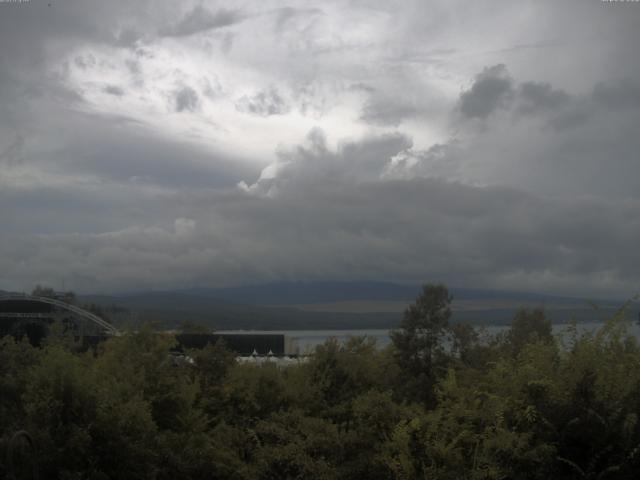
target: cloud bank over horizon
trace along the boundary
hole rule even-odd
[[[275,281],[384,280],[408,283],[443,281],[451,285],[587,295],[628,296],[640,290],[640,188],[640,65],[635,59],[640,5],[593,2],[499,2],[451,2],[279,2],[71,2],[0,4],[0,41],[10,46],[0,60],[0,289],[28,290],[38,283],[67,286],[83,293],[265,283]]]

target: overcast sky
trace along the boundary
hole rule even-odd
[[[510,289],[579,295],[630,295],[640,291],[640,2],[565,1],[391,0],[378,1],[147,1],[0,1],[0,289],[30,290],[36,282],[86,293],[265,283],[270,281],[373,280],[415,283],[440,280],[454,286]]]

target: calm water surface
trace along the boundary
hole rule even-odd
[[[265,334],[283,334],[293,339],[294,343],[298,348],[300,353],[305,353],[311,351],[318,345],[323,343],[330,338],[334,338],[340,342],[344,342],[353,337],[359,337],[364,336],[375,339],[378,346],[384,347],[390,343],[390,330],[386,329],[355,329],[353,330],[275,330],[271,331],[261,330],[222,330],[217,333],[242,333]],[[594,331],[604,325],[600,322],[579,323],[577,326],[578,332],[583,332]],[[494,335],[507,329],[508,326],[489,325],[482,328],[482,332],[487,335]],[[566,324],[553,324],[553,330],[554,334],[560,335],[566,332],[569,326]],[[640,325],[633,323],[630,330],[631,333],[640,339]]]

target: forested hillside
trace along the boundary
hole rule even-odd
[[[188,353],[194,361],[178,361],[168,353],[176,340],[146,327],[109,340],[93,352],[80,353],[73,341],[62,333],[52,336],[41,349],[9,337],[0,340],[0,431],[4,433],[1,472],[7,474],[6,452],[13,434],[24,429],[33,439],[40,478],[85,479],[487,479],[636,479],[640,466],[640,344],[627,333],[623,310],[595,332],[578,335],[571,327],[562,338],[552,337],[550,324],[542,311],[520,311],[508,331],[496,337],[482,337],[470,326],[450,323],[450,297],[445,286],[427,286],[405,313],[389,347],[381,350],[365,338],[355,338],[343,345],[328,340],[305,362],[282,369],[272,364],[239,364],[221,343]]]

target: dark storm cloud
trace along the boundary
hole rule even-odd
[[[358,82],[349,86],[349,90],[357,91],[361,91],[369,93],[373,93],[376,92],[376,88],[368,84],[362,82]]]
[[[548,82],[525,81],[520,83],[513,79],[505,65],[500,64],[489,67],[485,67],[481,73],[477,75],[471,88],[460,95],[459,104],[459,110],[464,117],[485,119],[498,110],[511,113],[515,116],[538,117],[542,116],[559,128],[569,127],[583,121],[588,114],[584,109],[588,107],[587,102],[592,100],[569,94],[561,89],[556,89]],[[600,87],[602,91],[607,87]]]
[[[379,180],[392,156],[411,147],[412,141],[402,134],[390,134],[374,137],[369,137],[357,142],[351,141],[344,142],[339,145],[337,151],[333,151],[328,148],[324,131],[314,128],[308,135],[305,143],[292,149],[279,150],[277,162],[264,170],[260,178],[251,185],[243,184],[247,191],[260,195],[272,195],[292,190],[303,191],[311,184],[319,183],[329,188],[337,181],[341,186],[346,182],[356,184],[362,182]]]
[[[268,90],[263,91],[251,96],[243,96],[235,103],[237,110],[265,117],[273,115],[280,115],[288,113],[291,109],[290,105],[278,92],[274,87]]]
[[[508,102],[513,93],[513,81],[504,65],[501,64],[485,68],[481,73],[477,75],[473,84],[469,90],[462,93],[460,97],[460,110],[464,116],[472,118],[484,118]]]
[[[115,45],[122,47],[126,47],[131,48],[135,47],[137,43],[144,35],[138,31],[134,28],[130,27],[126,27],[114,35],[114,40]]]
[[[542,196],[502,187],[477,187],[434,178],[420,178],[420,174],[434,175],[433,167],[424,163],[451,161],[464,154],[455,143],[436,146],[426,152],[412,152],[420,157],[416,166],[428,169],[413,172],[414,179],[377,181],[372,173],[384,174],[394,159],[411,150],[411,142],[400,137],[371,138],[362,142],[343,144],[336,153],[329,150],[318,132],[314,132],[307,145],[282,154],[274,174],[262,178],[247,190],[265,200],[260,207],[274,212],[260,211],[258,225],[268,232],[271,221],[278,231],[286,231],[295,225],[302,231],[290,232],[316,258],[325,256],[323,267],[335,266],[330,275],[343,275],[346,270],[355,278],[383,275],[399,278],[405,276],[445,278],[504,287],[519,285],[545,289],[566,288],[582,276],[593,278],[593,284],[583,279],[585,288],[609,282],[608,289],[625,288],[624,294],[632,293],[623,282],[635,281],[638,264],[634,244],[640,237],[639,200],[614,201],[586,195],[572,198]],[[278,209],[287,213],[277,222],[273,217]],[[295,255],[296,245],[286,248],[289,254]],[[325,248],[337,254],[331,259]],[[357,158],[368,159],[363,162],[346,160]],[[265,242],[265,233],[260,233],[261,242]],[[279,238],[277,244],[282,245],[285,239]]]
[[[539,193],[572,195],[589,194],[612,198],[637,197],[636,177],[640,174],[637,153],[640,149],[640,140],[634,129],[640,121],[640,108],[635,106],[637,92],[640,84],[629,80],[613,80],[599,83],[584,93],[569,93],[548,83],[530,81],[518,82],[501,66],[501,75],[509,78],[509,87],[499,91],[508,92],[508,96],[498,95],[500,116],[495,113],[483,118],[480,131],[468,122],[457,123],[457,147],[454,155],[447,155],[439,161],[440,166],[449,163],[449,170],[457,174],[453,178],[479,181],[483,184],[503,184]],[[458,110],[462,111],[465,95],[480,92],[473,88],[461,96]],[[428,164],[419,159],[412,168],[416,169]],[[483,74],[494,68],[484,68]],[[421,157],[413,151],[413,157]]]
[[[178,112],[190,111],[193,112],[198,108],[199,104],[199,97],[196,91],[190,87],[186,86],[176,91],[174,95],[175,109]]]
[[[196,33],[229,26],[242,21],[247,17],[237,10],[230,10],[222,8],[214,12],[206,8],[201,5],[197,5],[175,24],[164,28],[160,30],[160,35],[179,37],[192,35]]]
[[[624,282],[636,278],[639,261],[634,252],[640,237],[637,201],[619,205],[596,199],[545,199],[513,190],[495,187],[481,188],[432,179],[327,185],[309,183],[304,192],[294,189],[275,197],[246,196],[238,192],[192,192],[183,197],[158,198],[158,208],[168,208],[168,213],[176,215],[186,206],[190,217],[178,217],[172,222],[135,226],[103,234],[66,234],[19,236],[1,248],[0,265],[4,271],[17,271],[17,264],[47,280],[60,279],[61,271],[54,266],[63,261],[70,272],[90,280],[88,284],[115,290],[143,285],[165,288],[193,282],[214,285],[240,283],[248,276],[256,282],[284,279],[333,279],[392,278],[415,281],[434,279],[495,287],[532,286],[550,291],[570,289],[579,278],[584,292],[605,285],[613,291],[624,286]]]
[[[567,104],[571,99],[570,95],[563,91],[554,89],[549,83],[539,82],[524,82],[519,86],[518,95],[520,102],[519,108],[524,114],[529,114],[541,109],[546,109],[559,108]]]
[[[115,85],[109,85],[103,88],[104,92],[110,95],[111,95],[119,97],[123,96],[125,94],[124,90],[120,87]]]

